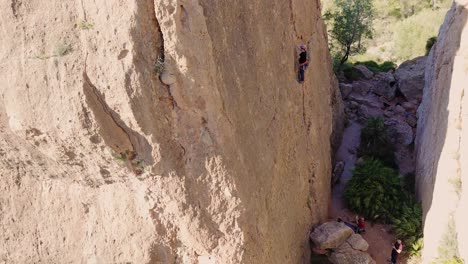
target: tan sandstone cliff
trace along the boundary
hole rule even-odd
[[[424,240],[423,263],[441,263],[446,259],[458,254],[466,263],[468,259],[468,193],[466,185],[468,184],[468,98],[465,94],[468,87],[468,1],[457,0],[447,15],[439,34],[437,43],[432,50],[427,62],[426,73],[426,82],[422,104],[418,111],[419,117],[416,146],[417,156],[417,191],[423,203],[424,217]]]
[[[307,233],[311,225],[326,218],[329,198],[332,105],[340,99],[334,88],[324,26],[320,16],[319,1],[294,0],[228,1],[138,0],[116,1],[66,0],[6,0],[0,3],[0,262],[7,263],[191,263],[216,258],[218,263],[300,263],[308,258]],[[312,61],[301,86],[295,80],[295,46],[308,42]],[[165,62],[165,68],[155,67],[158,57]]]

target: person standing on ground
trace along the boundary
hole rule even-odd
[[[397,240],[393,246],[391,254],[391,261],[389,261],[393,264],[397,264],[397,260],[399,255],[402,251],[403,246],[401,240]]]
[[[304,80],[304,76],[305,70],[308,65],[307,52],[306,47],[305,45],[301,45],[300,48],[301,51],[298,58],[299,66],[298,80],[301,84]]]
[[[357,223],[358,231],[360,234],[364,234],[366,232],[365,229],[366,225],[364,217],[360,217]]]

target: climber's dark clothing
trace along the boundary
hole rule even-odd
[[[302,47],[301,52],[299,55],[299,61],[298,59],[299,65],[298,80],[299,82],[303,82],[304,81],[304,77],[305,69],[306,69],[308,65],[307,56],[307,52],[304,47],[303,49]]]
[[[303,64],[307,62],[307,53],[306,51],[302,51],[299,55],[299,64]]]

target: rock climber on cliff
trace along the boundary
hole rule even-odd
[[[308,65],[307,52],[306,46],[305,45],[301,45],[300,48],[300,52],[298,60],[299,64],[298,79],[299,83],[302,83],[304,80],[304,73]]]

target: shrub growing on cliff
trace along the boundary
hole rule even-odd
[[[448,224],[443,235],[441,243],[439,245],[438,251],[439,259],[437,263],[443,263],[452,264],[458,263],[459,259],[458,236],[456,228],[456,224],[453,215],[450,214]]]
[[[402,201],[402,207],[399,213],[395,215],[392,219],[392,224],[395,231],[398,237],[403,240],[403,241],[406,246],[406,252],[411,256],[419,256],[422,248],[423,237],[422,218],[422,209],[420,204],[412,201],[410,197],[407,197],[406,201]]]
[[[433,46],[437,41],[437,37],[434,36],[430,38],[426,41],[426,55],[425,53],[426,57],[430,52]]]
[[[393,168],[397,168],[395,160],[394,151],[394,147],[392,143],[388,126],[385,125],[383,118],[379,117],[368,118],[366,125],[361,131],[361,141],[360,146],[358,151],[360,156],[370,157],[374,157],[382,161],[384,164]]]
[[[66,43],[58,43],[55,49],[53,57],[60,57],[65,56],[73,52],[73,49],[71,45]]]
[[[165,68],[165,62],[163,57],[158,57],[154,65],[153,71],[154,69],[155,74],[159,75],[157,76],[161,75]]]
[[[400,182],[400,178],[395,170],[385,166],[381,161],[371,158],[364,161],[354,169],[353,174],[346,187],[345,194],[345,198],[349,208],[373,220],[379,219],[388,220],[389,217],[400,210],[401,203],[404,198]]]
[[[91,22],[84,20],[81,21],[77,23],[78,28],[82,29],[83,30],[89,30],[93,28],[94,26],[95,25]]]

